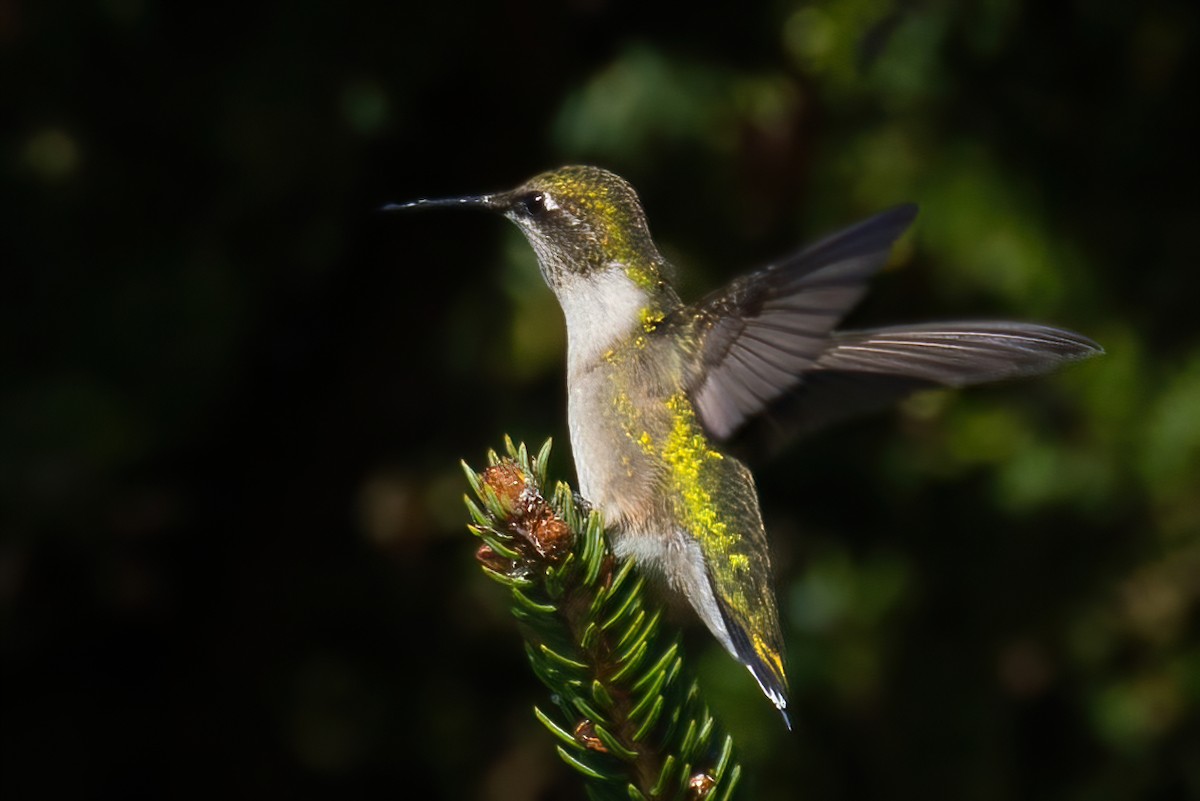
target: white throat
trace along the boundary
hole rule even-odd
[[[590,365],[618,342],[630,336],[641,323],[641,314],[648,301],[647,293],[630,278],[622,267],[615,266],[609,270],[572,279],[556,293],[565,316],[568,338],[568,363],[571,369]]]

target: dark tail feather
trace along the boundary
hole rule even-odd
[[[735,651],[735,656],[750,672],[763,692],[779,711],[788,730],[792,731],[792,723],[788,710],[788,688],[782,660],[782,655],[760,640],[757,647],[746,632],[726,611],[724,605],[719,602],[726,628]]]

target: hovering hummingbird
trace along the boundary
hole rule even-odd
[[[759,414],[785,406],[806,430],[926,387],[963,385],[1040,373],[1102,351],[1095,343],[1078,334],[1044,326],[1011,322],[967,322],[835,332],[835,326],[864,295],[868,279],[886,263],[892,245],[916,217],[916,205],[900,205],[836,233],[782,261],[739,279],[692,305],[683,304],[669,280],[671,270],[652,240],[638,195],[627,181],[609,171],[589,166],[570,166],[538,175],[516,189],[494,194],[391,205],[386,209],[477,207],[497,211],[519,226],[536,253],[542,275],[561,305],[568,330],[567,381],[570,438],[581,494],[603,512],[617,556],[630,557],[685,599],[724,648],[747,668],[790,726],[783,642],[772,585],[767,541],[752,474],[728,449],[730,439]]]

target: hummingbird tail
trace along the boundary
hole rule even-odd
[[[736,658],[747,668],[758,684],[763,693],[770,699],[780,713],[788,730],[792,730],[792,723],[788,710],[788,686],[782,658],[779,649],[757,634],[749,634],[724,608],[721,603],[725,626]]]

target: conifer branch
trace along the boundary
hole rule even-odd
[[[512,614],[520,622],[530,666],[551,692],[549,708],[534,708],[534,714],[554,736],[559,757],[583,776],[591,799],[721,801],[733,798],[742,771],[733,758],[732,739],[720,732],[684,662],[678,634],[661,624],[662,609],[648,598],[633,562],[613,556],[598,510],[589,510],[563,482],[556,483],[551,501],[545,498],[546,467],[551,445],[549,439],[535,456],[505,437],[506,456],[489,451],[487,468],[479,473],[462,464],[475,498],[464,498],[472,519],[469,529],[482,540],[475,556],[487,575],[511,590]]]

